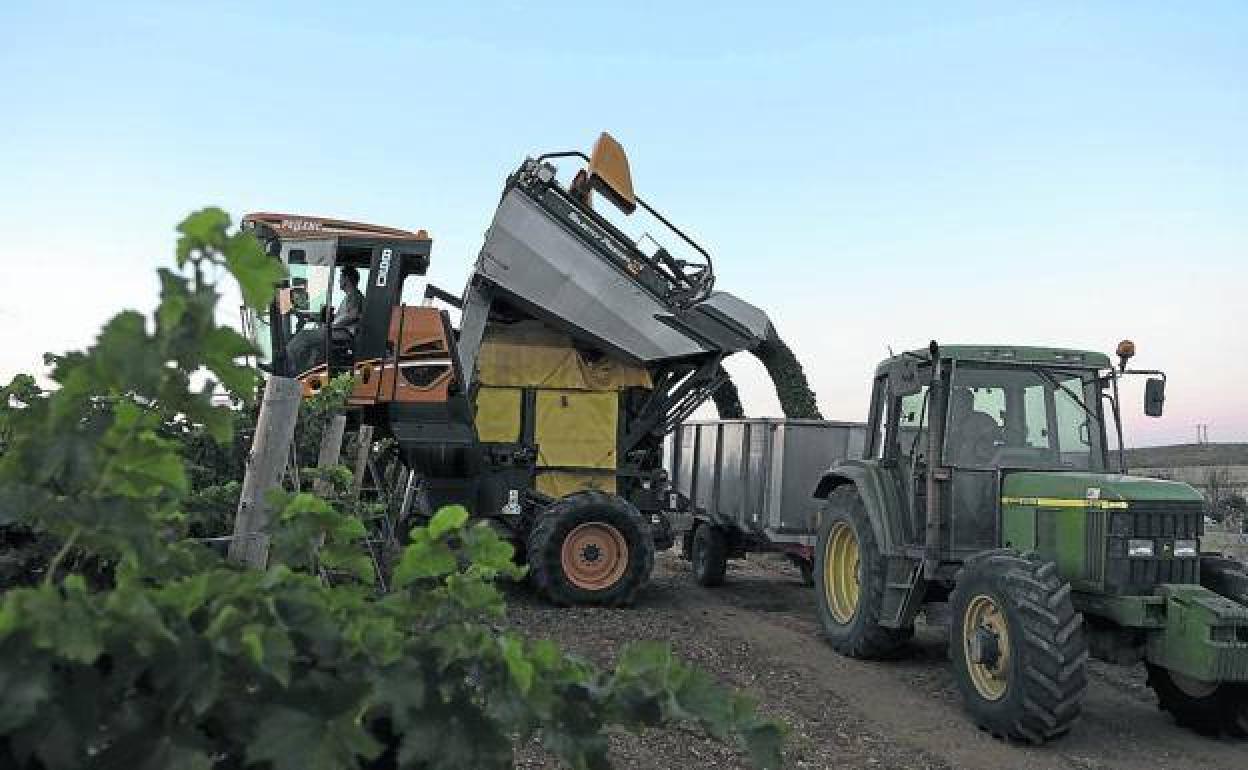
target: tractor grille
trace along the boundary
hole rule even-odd
[[[1106,540],[1105,591],[1121,595],[1150,594],[1160,583],[1199,584],[1199,556],[1177,558],[1173,556],[1175,540],[1196,540],[1202,533],[1202,506],[1200,502],[1130,502],[1127,510],[1108,510],[1109,532]],[[1152,541],[1154,555],[1150,557],[1129,557],[1127,548],[1129,539],[1147,539]]]

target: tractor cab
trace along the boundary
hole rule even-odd
[[[949,558],[1000,546],[999,503],[1005,478],[1016,472],[1108,473],[1112,466],[1107,436],[1118,431],[1116,373],[1105,354],[1064,349],[962,345],[940,347],[935,359],[931,351],[909,352],[888,359],[878,367],[872,401],[867,456],[894,470],[903,503],[909,511],[907,535],[923,541],[919,528],[926,522],[929,468],[943,476],[940,497],[932,507],[939,512]]]

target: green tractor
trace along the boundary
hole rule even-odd
[[[1160,417],[1164,400],[1164,373],[1127,370],[1135,346],[1126,341],[1119,345],[1117,370],[1105,354],[1075,350],[1006,346],[940,346],[890,357],[876,368],[864,456],[832,467],[819,481],[815,568],[818,614],[829,643],[844,655],[883,659],[901,654],[923,604],[948,602],[950,659],[967,709],[980,726],[998,737],[1038,744],[1066,733],[1080,713],[1089,656],[1126,666],[1143,662],[1160,703],[1178,722],[1207,734],[1248,735],[1248,575],[1235,560],[1200,552],[1203,497],[1188,484],[1127,475],[1120,454],[1111,466],[1106,425],[1122,440],[1118,379],[1125,374],[1146,374],[1145,414]]]

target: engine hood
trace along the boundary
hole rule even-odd
[[[1031,499],[1063,502],[1068,505],[1077,503],[1094,507],[1097,502],[1202,502],[1204,498],[1196,489],[1186,483],[1145,477],[1105,473],[1050,471],[1021,471],[1007,474],[1002,484],[1003,502],[1027,505]],[[1029,504],[1043,506],[1043,502]]]

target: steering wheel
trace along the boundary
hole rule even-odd
[[[310,321],[323,322],[326,315],[326,308],[322,307],[319,311],[311,311],[296,309],[292,310],[292,314],[295,319],[295,333],[302,331]]]

